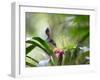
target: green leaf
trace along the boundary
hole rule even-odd
[[[76,50],[74,49],[76,48],[71,48],[73,49],[70,49],[66,51],[65,50],[64,59],[64,63],[62,64],[67,65],[74,65],[75,63],[77,53],[78,54]],[[75,50],[75,51],[74,52],[74,50]]]
[[[37,46],[33,45],[31,45],[27,47],[26,50],[26,56],[31,50],[32,52],[32,48],[33,49]]]
[[[26,62],[26,65],[32,67],[36,67],[36,65],[34,65],[28,62]]]
[[[79,55],[78,56],[76,60],[76,64],[83,64],[87,63],[85,58],[88,57],[89,57],[89,51],[82,53]]]
[[[39,37],[34,37],[32,39],[37,41],[47,50],[48,56],[49,54],[51,57],[51,54],[53,59],[49,62],[53,65],[56,63],[56,58],[53,53],[53,51],[48,42],[47,42]]]
[[[33,37],[32,39],[37,41],[47,50],[48,50],[49,55],[52,55],[53,53],[53,52],[50,48],[49,44],[44,40],[39,37]]]
[[[47,53],[49,52],[42,46],[38,43],[34,41],[29,40],[25,42],[28,43],[29,43],[39,47],[40,48]],[[49,55],[50,55],[50,54],[49,53]]]
[[[66,51],[65,51],[63,63],[65,65],[69,65],[71,61],[70,62],[71,58],[71,54],[70,50]]]
[[[55,63],[54,60],[50,59],[50,63],[52,66],[56,64]]]
[[[89,36],[89,32],[87,32],[81,39],[78,43],[81,43],[85,41]]]
[[[78,46],[75,48],[73,48],[73,52],[72,59],[76,59],[76,58],[79,54],[80,48]]]
[[[38,61],[31,57],[27,56],[25,56],[37,63],[40,63]]]
[[[28,43],[29,43],[39,47],[40,48],[44,51],[47,52],[45,53],[49,55],[49,56],[53,55],[53,52],[50,48],[47,42],[38,37],[34,37],[33,40],[29,40],[25,42]],[[51,57],[53,58],[50,62],[53,66],[55,63],[54,64],[55,60],[55,57],[53,56]]]

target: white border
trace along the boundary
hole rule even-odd
[[[12,63],[16,62],[15,63],[14,66],[12,64],[12,67],[14,67],[16,68],[13,68],[12,73],[13,71],[12,75],[16,76],[14,77],[21,76],[34,76],[38,75],[36,76],[42,75],[46,76],[47,75],[51,75],[60,74],[58,75],[69,73],[82,73],[80,72],[84,73],[91,72],[95,71],[96,67],[95,69],[95,62],[96,64],[95,59],[96,61],[95,55],[97,55],[93,53],[95,53],[95,38],[94,40],[95,36],[95,9],[91,8],[89,9],[82,7],[84,8],[77,7],[79,8],[75,7],[74,8],[71,6],[66,7],[59,5],[58,7],[56,6],[48,6],[50,7],[41,5],[38,6],[34,5],[34,6],[30,4],[17,4],[13,3],[13,5],[15,8],[14,12],[15,16],[13,21],[15,20],[15,25],[14,23],[15,29],[15,53],[14,58],[15,58],[13,62]],[[25,51],[25,12],[40,12],[51,13],[55,13],[72,14],[77,14],[90,15],[90,48],[91,54],[90,61],[90,65],[81,65],[69,66],[65,66],[49,67],[43,67],[35,68],[37,67],[33,68],[25,68],[25,53],[24,55]]]

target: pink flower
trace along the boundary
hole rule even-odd
[[[54,52],[57,58],[62,57],[64,53],[64,51],[62,49],[58,48],[54,48],[53,52]]]

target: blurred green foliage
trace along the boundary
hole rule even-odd
[[[31,66],[29,67],[35,66],[39,63],[38,62],[44,59],[49,56],[53,57],[52,58],[49,65],[56,65],[57,63],[56,58],[53,53],[53,48],[54,48],[50,43],[46,41],[47,37],[47,35],[45,33],[46,28],[49,28],[50,30],[50,36],[55,42],[58,48],[59,48],[63,49],[64,53],[63,59],[62,61],[62,65],[67,65],[84,64],[89,64],[89,59],[87,62],[85,58],[88,57],[90,52],[88,51],[83,52],[80,48],[80,47],[84,47],[84,46],[89,48],[89,29],[89,15],[82,15],[68,14],[64,14],[46,13],[36,13],[26,12],[26,66]]]

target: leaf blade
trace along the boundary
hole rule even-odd
[[[29,45],[31,46],[26,47],[26,56],[29,52],[33,51],[31,50],[33,49],[37,46],[33,45]]]
[[[31,67],[36,67],[36,65],[34,65],[28,62],[26,62],[26,66],[27,65]]]
[[[50,48],[50,47],[47,42],[39,37],[34,37],[31,39],[38,41],[44,48],[45,46],[45,50],[46,48],[51,55],[53,52]]]
[[[29,56],[25,56],[37,63],[40,63],[38,61],[33,58]]]
[[[47,53],[49,52],[42,46],[36,42],[34,41],[29,40],[25,42],[28,43],[29,43],[39,47],[40,48]]]

